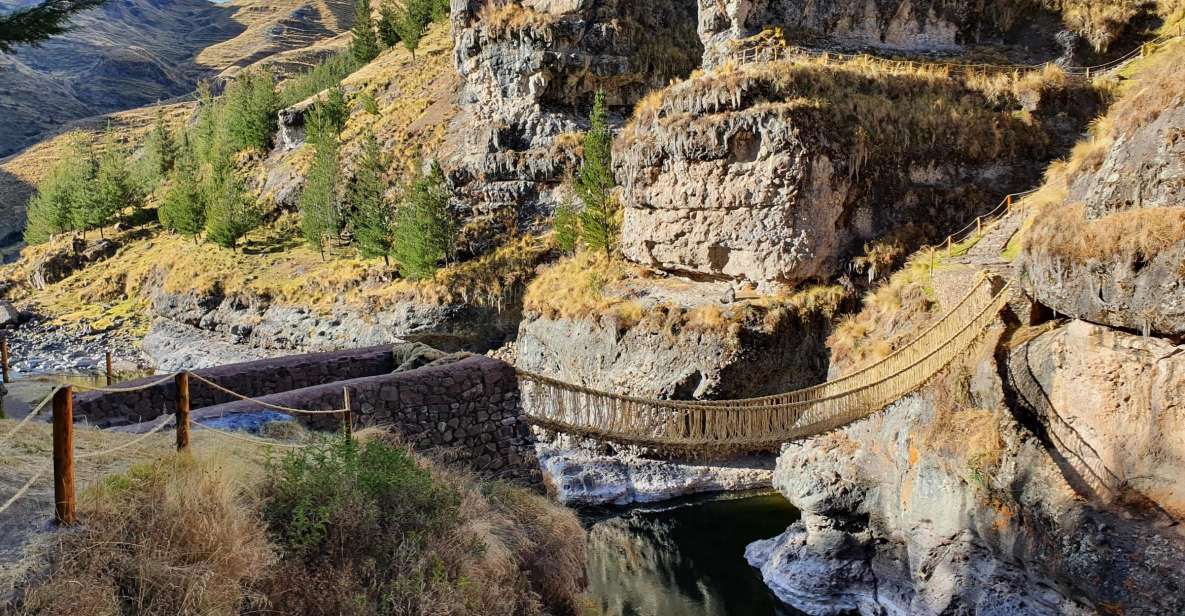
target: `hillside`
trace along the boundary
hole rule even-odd
[[[300,0],[241,0],[218,5],[204,0],[114,0],[77,18],[75,30],[35,48],[25,48],[12,55],[0,57],[0,157],[12,153],[73,120],[141,106],[191,93],[199,80],[216,75],[229,67],[244,66],[278,52],[306,47],[346,30],[351,3],[335,0],[327,2]],[[21,5],[13,0],[2,0],[0,10]]]

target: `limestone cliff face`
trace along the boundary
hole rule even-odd
[[[855,67],[776,63],[711,72],[668,88],[659,102],[642,107],[615,143],[615,162],[625,208],[621,248],[628,259],[640,264],[703,279],[752,281],[765,288],[831,278],[868,242],[913,228],[940,237],[995,205],[1001,196],[1037,178],[1038,167],[1032,163],[1046,154],[1045,132],[1038,122],[1021,122],[1008,113],[996,113],[980,93],[944,79],[937,81],[904,73],[868,74]],[[969,106],[955,113],[945,105],[952,99]]]
[[[695,33],[696,8],[694,0],[659,0],[652,2],[569,0],[452,0],[455,66],[463,81],[459,95],[461,111],[449,129],[451,151],[444,162],[457,198],[479,216],[524,221],[549,212],[559,200],[557,189],[579,159],[571,149],[579,145],[578,133],[587,128],[588,109],[598,88],[604,91],[610,108],[629,108],[646,93],[698,67],[703,50]]]
[[[986,3],[969,0],[875,0],[700,0],[699,30],[706,49],[705,66],[716,66],[722,63],[733,49],[735,41],[752,36],[767,28],[781,28],[788,41],[844,48],[879,48],[898,51],[954,52],[985,37],[998,36],[1001,24],[1007,16],[1007,3]],[[1035,6],[1029,6],[1030,13],[1037,12]]]
[[[746,554],[781,599],[811,614],[1060,614],[1173,614],[1185,611],[1185,575],[1177,563],[1185,554],[1185,541],[1171,520],[1180,514],[1182,456],[1176,443],[1183,428],[1177,393],[1157,388],[1179,389],[1180,349],[1082,323],[1060,326],[1015,351],[1033,356],[1032,376],[1022,385],[988,352],[963,368],[970,377],[948,380],[941,395],[912,395],[877,415],[834,433],[783,447],[774,484],[803,514],[802,520],[777,538],[752,544]],[[1091,454],[1090,468],[1124,477],[1118,498],[1103,498],[1080,478],[1079,460]],[[1061,418],[1034,419],[1015,398],[1042,388]],[[1009,409],[983,410],[1002,398],[1010,400]],[[949,384],[962,381],[965,391]]]
[[[1185,206],[1185,100],[1178,94],[1168,106],[1134,128],[1117,131],[1096,168],[1069,179],[1063,208],[1079,207],[1081,212],[1068,221],[1073,225],[1064,242],[1051,243],[1044,238],[1059,238],[1058,224],[1064,228],[1067,219],[1037,219],[1033,232],[1042,239],[1029,242],[1021,256],[1022,278],[1029,294],[1059,313],[1111,326],[1171,336],[1185,335],[1185,286],[1181,282],[1182,267],[1185,262],[1185,229],[1178,226],[1157,227],[1153,241],[1167,244],[1150,256],[1129,248],[1108,251],[1060,250],[1058,244],[1074,244],[1075,235],[1085,238],[1092,227],[1101,230],[1141,214],[1163,220],[1179,218]],[[1130,233],[1144,235],[1155,232],[1149,226],[1130,229]],[[1127,237],[1107,244],[1140,244]]]

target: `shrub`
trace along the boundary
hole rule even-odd
[[[405,189],[402,201],[397,210],[392,252],[399,264],[401,273],[405,276],[414,279],[425,278],[435,273],[441,262],[451,258],[457,230],[448,208],[449,198],[442,171],[438,165],[433,164],[429,173],[416,179]]]
[[[566,198],[556,210],[554,218],[555,239],[557,247],[563,252],[570,254],[574,252],[580,240],[581,235],[580,218],[578,213],[570,202]]]

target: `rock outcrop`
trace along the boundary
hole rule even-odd
[[[576,447],[568,447],[552,442],[541,442],[536,445],[536,451],[546,482],[560,502],[568,506],[623,505],[655,502],[704,493],[770,489],[775,459],[771,456],[756,456],[713,462],[690,460],[659,460],[626,454],[608,455]]]
[[[460,93],[461,112],[450,127],[451,155],[445,157],[445,166],[458,201],[471,208],[474,216],[496,219],[495,225],[526,221],[549,212],[559,201],[561,184],[578,162],[579,133],[587,128],[588,109],[597,90],[604,91],[609,107],[626,110],[648,92],[698,67],[702,53],[696,30],[696,0],[663,0],[641,3],[619,0],[596,3],[578,0],[452,0],[455,64],[464,81]]]
[[[1116,327],[1168,336],[1185,336],[1185,287],[1180,276],[1185,259],[1185,102],[1177,85],[1176,94],[1163,109],[1139,109],[1137,104],[1109,116],[1109,122],[1127,125],[1113,128],[1113,136],[1100,144],[1104,148],[1097,163],[1086,162],[1086,171],[1068,179],[1064,201],[1055,212],[1038,217],[1020,259],[1021,277],[1027,292],[1041,303],[1064,315]],[[1150,89],[1173,87],[1153,82],[1145,86]],[[1149,115],[1142,122],[1134,114]],[[1115,237],[1132,234],[1140,237]]]
[[[1141,452],[1165,465],[1153,476],[1160,479],[1180,474],[1180,454],[1173,444],[1155,445],[1158,430],[1177,430],[1176,394],[1150,398],[1138,426],[1122,428],[1107,420],[1125,397],[1156,382],[1175,379],[1175,369],[1148,356],[1138,345],[1080,331],[1091,326],[1074,324],[1029,344],[1047,355],[1038,365],[1037,378],[1053,384],[1056,401],[1059,412],[1087,441],[1053,446],[1044,432],[1021,411],[976,410],[974,402],[1014,396],[1011,380],[994,376],[1001,371],[989,352],[960,370],[971,378],[950,377],[937,389],[942,395],[911,395],[878,414],[836,432],[783,447],[773,483],[804,515],[781,536],[751,545],[746,555],[782,600],[812,615],[841,613],[933,615],[951,613],[1006,614],[1093,614],[1100,610],[1120,610],[1129,614],[1170,614],[1185,610],[1185,577],[1175,562],[1185,556],[1185,543],[1165,509],[1142,502],[1097,499],[1083,490],[1062,458],[1098,446],[1105,463],[1130,473],[1143,472]],[[1171,477],[1154,496],[1164,503],[1178,502],[1180,486]],[[1104,390],[1098,401],[1084,395],[1083,381]],[[1142,384],[1127,383],[1113,369],[1122,363],[1127,371]],[[1136,446],[1129,456],[1116,450],[1127,441]],[[1090,429],[1107,423],[1111,437]],[[1103,358],[1082,357],[1094,349],[1103,351]]]
[[[642,107],[615,143],[615,163],[625,208],[622,238],[624,255],[639,264],[704,279],[747,280],[766,288],[831,278],[869,242],[891,236],[940,237],[997,204],[1000,197],[1037,179],[1040,160],[1050,154],[1047,129],[1038,118],[1048,116],[1064,121],[1050,103],[1065,102],[1053,84],[1031,107],[1033,120],[1023,121],[1009,113],[994,111],[985,94],[957,80],[896,70],[805,62],[761,64],[709,73],[667,88],[658,101]],[[942,109],[953,99],[964,110]],[[1075,101],[1092,108],[1090,96]],[[1081,123],[1087,114],[1073,114]]]

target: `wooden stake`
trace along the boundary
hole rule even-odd
[[[110,386],[114,383],[113,362],[112,352],[109,349],[105,354],[105,365],[106,385]]]
[[[976,220],[976,235],[977,235],[981,234],[982,228],[982,217],[977,217]]]
[[[343,387],[343,394],[344,404],[343,421],[346,434],[352,436],[352,414],[350,397],[350,393],[348,387]]]
[[[189,449],[190,439],[189,427],[190,417],[190,403],[189,374],[186,370],[175,375],[176,395],[176,402],[175,417],[177,450],[182,451]]]
[[[1011,214],[1013,203],[1013,197],[1011,194],[1006,196],[1006,214]]]
[[[73,459],[73,396],[72,387],[67,385],[57,390],[53,397],[53,453],[55,504],[55,519],[59,525],[72,525],[76,523]]]
[[[7,335],[0,336],[0,377],[3,383],[10,383],[9,366],[9,347]]]

